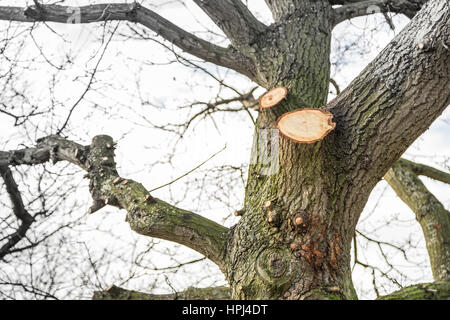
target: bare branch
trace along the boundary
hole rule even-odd
[[[331,3],[333,4],[344,4],[343,6],[335,9],[334,11],[335,15],[335,26],[345,20],[377,13],[384,13],[388,12],[401,13],[412,19],[415,15],[428,0],[397,0],[393,1],[389,0],[369,0],[365,1],[331,1],[340,3]]]
[[[145,26],[183,50],[206,61],[235,70],[253,79],[255,74],[252,68],[253,63],[246,57],[242,55],[232,48],[227,49],[213,44],[198,37],[180,28],[161,16],[149,9],[140,5],[136,2],[131,4],[100,4],[77,7],[54,5],[50,5],[30,6],[26,8],[6,6],[0,6],[0,20],[4,20],[24,22],[46,21],[60,23],[93,23],[103,21],[114,21],[112,20],[135,22]]]
[[[406,160],[407,159],[402,159],[404,162],[409,164],[416,175],[423,176],[425,176],[444,183],[450,184],[450,173],[444,172],[433,167],[422,164],[421,164]]]
[[[339,95],[341,92],[341,90],[337,82],[332,78],[330,78],[330,82],[334,87],[336,91],[336,95]]]
[[[266,26],[255,18],[241,0],[194,0],[194,1],[215,23],[227,36],[233,45],[237,48],[246,47],[261,33],[265,30]]]
[[[10,249],[12,249],[18,242],[24,238],[27,231],[31,225],[34,220],[32,216],[28,212],[25,208],[20,192],[9,167],[0,165],[0,173],[4,181],[5,185],[13,206],[13,211],[20,224],[16,231],[10,236],[8,241],[0,248],[0,261],[6,254],[10,253]]]
[[[388,295],[382,296],[377,299],[381,300],[448,300],[450,297],[450,282],[446,281],[439,281],[439,282],[419,284],[409,286]]]
[[[170,185],[188,175],[194,171],[199,168],[207,162],[226,149],[226,144],[222,149],[215,153],[207,159],[192,169],[173,180],[169,182],[155,188],[154,188],[148,192],[152,192],[154,191]]]
[[[364,238],[368,241],[377,244],[380,249],[381,250],[382,250],[381,247],[382,245],[390,247],[401,252],[406,261],[407,260],[408,260],[406,253],[406,250],[398,246],[392,244],[388,242],[383,241],[374,239],[361,232],[357,230],[356,229],[356,234],[363,237]]]
[[[176,242],[184,245],[201,253],[221,267],[223,266],[228,229],[208,219],[194,213],[173,206],[161,200],[152,197],[143,185],[130,179],[124,179],[118,176],[114,159],[114,142],[110,136],[95,136],[90,146],[83,146],[55,135],[38,140],[37,148],[0,153],[0,166],[24,164],[32,165],[51,160],[55,163],[62,160],[70,162],[77,165],[88,172],[87,176],[90,180],[89,187],[94,203],[90,210],[91,214],[106,205],[110,205],[128,210],[127,220],[133,230],[140,234]]]
[[[450,258],[450,243],[448,240],[450,237],[450,214],[439,201],[425,186],[415,173],[415,164],[401,158],[388,172],[384,178],[398,195],[411,209],[415,213],[416,217],[422,228],[425,238],[434,278],[434,280],[450,280],[450,268],[449,264]]]

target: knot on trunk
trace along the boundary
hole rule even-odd
[[[291,279],[292,275],[292,264],[291,255],[289,251],[284,248],[279,247],[277,248],[266,248],[261,251],[258,255],[256,262],[256,270],[258,274],[264,281],[269,283],[278,287],[288,283]]]

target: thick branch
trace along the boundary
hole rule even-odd
[[[443,280],[450,280],[450,213],[444,207],[426,187],[418,177],[414,168],[423,166],[401,158],[387,173],[384,178],[389,184],[400,198],[408,205],[415,214],[422,228],[425,238],[434,278],[436,281]]]
[[[388,12],[401,13],[412,19],[415,15],[428,0],[370,0],[366,1],[332,1],[335,2],[341,2],[338,4],[344,4],[343,6],[335,9],[335,26],[345,20],[377,13],[384,13]],[[331,3],[335,5],[339,3]]]
[[[444,183],[450,184],[450,173],[444,172],[433,167],[422,164],[417,163],[403,159],[403,161],[409,164],[414,173],[420,176],[425,176]]]
[[[12,165],[25,164],[32,165],[50,160],[54,162],[65,160],[77,165],[88,172],[87,176],[90,180],[89,187],[94,203],[90,210],[91,214],[108,204],[127,210],[127,220],[133,230],[141,234],[176,242],[184,245],[199,252],[217,264],[222,268],[228,229],[212,221],[194,213],[173,206],[161,200],[152,197],[143,185],[130,179],[123,179],[118,176],[114,159],[114,144],[112,138],[108,136],[95,136],[90,146],[83,146],[55,135],[53,135],[39,140],[36,148],[0,153],[0,165]]]
[[[450,43],[449,12],[446,0],[430,0],[405,28],[351,84],[335,99],[327,107],[333,114],[337,126],[326,142],[326,146],[340,165],[338,173],[347,174],[357,195],[368,195],[376,184],[407,149],[431,124],[446,108],[450,102],[450,64],[450,51],[447,47]],[[361,199],[362,204],[368,199]]]
[[[261,33],[265,30],[266,26],[255,18],[246,6],[241,0],[193,0],[214,22],[227,36],[233,45],[237,48],[245,48]]]
[[[121,21],[127,21],[139,23],[147,27],[186,52],[209,62],[235,70],[254,80],[253,63],[247,58],[239,53],[235,50],[221,47],[199,38],[175,25],[166,19],[154,12],[136,3],[128,4],[110,4],[99,4],[76,7],[53,5],[41,5],[40,7],[32,6],[26,8],[5,6],[0,6],[0,20],[4,20],[24,22],[44,21],[62,23],[91,23],[116,20]]]
[[[446,300],[450,299],[450,282],[446,281],[441,281],[439,282],[418,284],[406,287],[398,291],[392,293],[388,295],[380,297],[376,300]]]
[[[152,294],[129,290],[124,289],[116,286],[112,286],[104,291],[96,291],[93,296],[93,300],[225,300],[230,299],[230,288],[222,286],[218,287],[200,288],[190,287],[184,291],[170,294]]]
[[[27,231],[33,222],[33,218],[28,212],[25,208],[20,192],[9,167],[0,165],[0,173],[5,183],[7,192],[11,200],[13,206],[13,210],[14,214],[19,222],[19,226],[15,232],[10,236],[8,241],[0,248],[0,260],[9,253],[10,249],[14,247],[18,242],[24,238]]]

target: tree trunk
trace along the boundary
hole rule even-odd
[[[239,222],[232,230],[232,238],[229,244],[227,278],[231,285],[232,297],[242,299],[355,299],[356,295],[352,284],[350,268],[350,245],[351,235],[341,229],[345,221],[336,221],[333,217],[341,216],[342,208],[338,202],[340,195],[335,193],[334,173],[329,163],[329,159],[321,146],[321,142],[309,145],[293,143],[287,139],[276,136],[271,139],[263,139],[274,130],[275,121],[283,113],[303,107],[322,107],[327,101],[330,66],[329,58],[331,34],[331,9],[327,1],[300,1],[298,11],[284,13],[286,23],[273,34],[268,47],[257,48],[258,74],[261,84],[270,88],[280,84],[288,89],[288,98],[276,107],[262,110],[258,118],[246,191],[244,208],[245,212]],[[271,147],[272,139],[279,139],[279,150],[270,150],[278,158],[279,166],[267,174],[267,152]]]

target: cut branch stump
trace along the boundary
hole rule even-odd
[[[299,143],[313,143],[321,140],[331,131],[335,128],[336,123],[332,122],[333,115],[330,112],[315,108],[303,108],[286,113],[278,118],[276,125],[282,135],[292,141]]]

